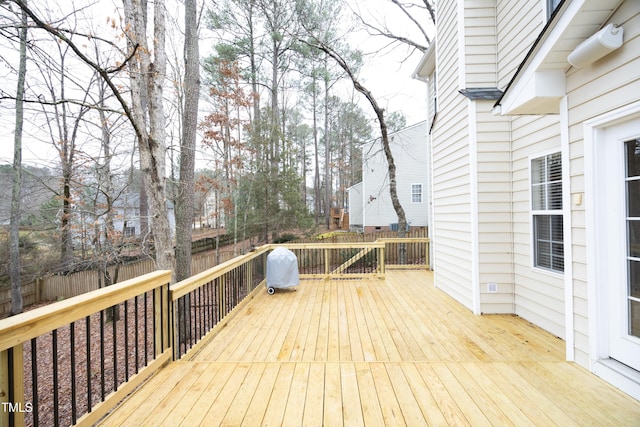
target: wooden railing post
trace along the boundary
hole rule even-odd
[[[325,272],[324,272],[326,276],[329,276],[330,272],[331,257],[331,253],[329,249],[324,249],[325,266],[324,267]]]
[[[155,352],[156,356],[160,355],[171,346],[170,338],[171,328],[171,314],[172,310],[171,305],[171,301],[169,293],[169,285],[168,283],[154,289],[154,294],[155,304],[154,311],[156,330],[154,331],[155,337]]]
[[[0,404],[3,408],[0,408],[0,425],[5,426],[9,426],[9,412],[5,408],[9,402],[9,371],[8,354],[9,350],[5,350],[0,353]]]

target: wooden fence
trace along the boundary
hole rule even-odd
[[[326,233],[330,235],[323,237],[313,237],[293,240],[286,243],[350,243],[373,242],[379,239],[392,238],[398,238],[398,232],[394,231],[378,231],[380,232],[368,233],[340,232]],[[426,227],[415,227],[405,234],[404,238],[428,238],[428,231]]]

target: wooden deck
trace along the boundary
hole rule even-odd
[[[162,369],[103,421],[103,425],[193,426],[238,425],[254,426],[425,425],[577,425],[640,425],[640,404],[579,366],[564,361],[564,342],[521,319],[506,315],[475,316],[432,285],[432,274],[420,271],[389,271],[386,280],[303,281],[296,291],[283,290],[270,297],[263,288],[254,299],[242,306],[228,324],[207,337],[204,345],[187,357]]]

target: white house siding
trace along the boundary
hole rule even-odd
[[[396,166],[396,180],[398,197],[403,207],[408,224],[412,226],[428,226],[427,196],[428,182],[428,170],[427,125],[425,121],[389,135],[390,141],[390,146]],[[363,147],[363,184],[362,188],[363,202],[363,223],[366,230],[372,227],[387,227],[391,224],[399,222],[391,201],[389,190],[388,165],[380,142],[377,140]],[[412,203],[412,184],[422,184],[422,203]]]
[[[505,88],[543,27],[545,23],[543,12],[544,0],[515,1],[511,0],[497,0],[496,10],[497,14],[497,60],[498,88]]]
[[[530,216],[530,174],[529,170],[530,156],[561,150],[559,116],[522,116],[511,118],[512,181],[513,237],[514,303],[515,313],[560,337],[565,337],[564,316],[564,284],[562,275],[546,272],[532,267],[532,228]],[[497,24],[497,41],[498,87],[505,88],[546,23],[544,0],[515,1],[500,0],[496,1]]]
[[[363,183],[361,182],[348,188],[349,214],[349,222],[350,228],[353,227],[360,230],[363,226],[363,195],[362,193]]]
[[[459,64],[458,43],[458,4],[454,2],[439,2],[438,29],[439,38],[436,47],[437,68],[438,117],[432,132],[433,184],[433,202],[434,230],[430,230],[434,246],[434,258],[435,284],[468,308],[473,310],[472,277],[471,191],[470,172],[470,161],[467,99],[459,94],[459,69],[464,64]]]
[[[510,129],[509,118],[492,115],[493,101],[477,101],[477,166],[478,216],[479,222],[478,231],[480,300],[482,313],[514,313],[513,260],[511,213],[511,180]],[[497,285],[497,292],[488,292],[489,283]]]
[[[496,87],[496,31],[495,0],[465,0],[465,36],[466,88]]]
[[[522,116],[514,118],[512,122],[513,154],[513,222],[515,302],[515,313],[559,337],[565,337],[564,316],[564,275],[533,268],[532,253],[532,235],[530,191],[530,158],[561,150],[559,116],[549,115],[547,116]]]
[[[583,122],[640,100],[640,60],[638,56],[640,49],[640,1],[625,1],[608,21],[624,27],[624,46],[591,65],[579,70],[571,69],[567,76],[567,86],[569,118],[571,193],[575,195],[584,195],[585,200],[592,196],[585,193],[585,171]],[[587,232],[586,219],[585,202],[580,205],[572,204],[573,270],[573,277],[575,352],[575,361],[586,367],[589,367],[589,347],[587,262]]]

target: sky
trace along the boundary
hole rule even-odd
[[[392,49],[387,48],[380,51],[380,47],[388,44],[388,40],[382,37],[373,37],[363,30],[350,32],[347,36],[351,44],[360,48],[365,53],[365,64],[359,75],[360,81],[374,96],[380,105],[389,113],[400,111],[405,115],[407,126],[426,119],[426,88],[423,82],[412,79],[412,75],[422,55],[419,51],[409,51],[406,47],[397,45]],[[416,32],[412,34],[410,21],[388,0],[347,0],[349,8],[376,25],[387,25],[396,33],[416,38]],[[11,164],[13,155],[13,137],[14,119],[8,103],[0,103],[0,142],[0,164]],[[30,142],[23,144],[23,162],[33,164],[45,164],[55,157],[55,153],[50,143],[41,143],[29,137],[28,127],[25,131],[25,139]],[[373,112],[365,97],[357,94],[357,101],[364,111],[373,118]],[[4,87],[12,87],[7,83],[15,78],[10,70],[0,68],[0,78],[4,79]],[[353,90],[350,82],[346,81],[341,84],[342,97],[348,99]],[[10,52],[2,52],[3,58],[17,65],[17,51],[12,61]]]

